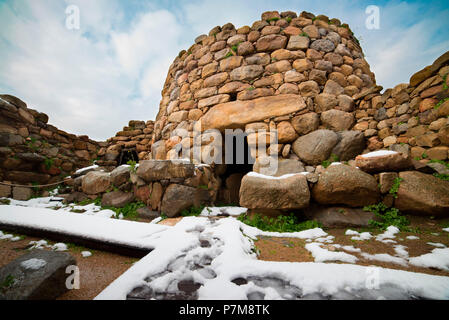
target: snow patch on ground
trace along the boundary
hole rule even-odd
[[[399,257],[395,257],[388,254],[376,254],[372,255],[367,253],[361,253],[362,257],[366,258],[364,259],[374,260],[391,263],[397,264],[403,266],[407,266],[407,261],[404,259]]]
[[[449,271],[449,248],[441,249],[436,248],[430,253],[415,257],[409,259],[409,263],[415,266],[429,268],[436,268],[442,270]]]
[[[420,238],[416,236],[407,236],[406,239],[411,240],[419,240]]]
[[[352,236],[351,239],[352,240],[361,241],[370,240],[372,237],[371,233],[367,232],[360,233],[356,231],[349,229],[348,229],[345,234],[345,235]]]
[[[42,249],[50,247],[48,244],[49,243],[45,240],[41,240],[37,241],[31,241],[30,240],[29,245],[31,245],[30,250],[35,249]]]
[[[125,244],[139,248],[151,250],[154,246],[152,236],[164,231],[169,227],[156,224],[142,223],[131,221],[112,219],[107,219],[93,215],[89,215],[67,212],[63,212],[42,208],[36,208],[20,207],[10,205],[6,206],[2,206],[0,212],[0,223],[56,232],[74,236],[88,238],[113,244],[121,245]]]
[[[439,248],[446,248],[446,245],[445,245],[441,243],[426,242],[428,243],[426,244]]]
[[[199,284],[198,299],[245,300],[255,296],[264,299],[299,299],[303,298],[322,299],[330,298],[337,299],[409,299],[414,297],[436,299],[449,299],[449,278],[382,268],[376,268],[379,272],[379,290],[367,290],[367,280],[372,274],[372,267],[367,267],[349,264],[301,263],[277,262],[257,260],[252,239],[254,235],[264,233],[250,227],[246,228],[237,220],[231,217],[218,220],[203,218],[187,217],[175,226],[159,234],[160,238],[154,242],[155,249],[145,257],[134,265],[96,297],[96,299],[126,299],[127,295],[136,287],[150,288],[154,294],[167,293],[174,294],[179,291],[177,285],[180,280],[190,280]],[[310,243],[307,248],[324,255],[336,254],[322,248],[320,243]],[[323,230],[309,231],[308,236],[322,237]],[[240,278],[246,279],[246,283],[239,285],[231,281]],[[202,241],[208,241],[209,246],[201,246]]]
[[[67,251],[68,249],[67,245],[64,243],[58,243],[54,244],[51,248],[53,249],[51,250],[58,251]]]
[[[383,234],[380,234],[376,236],[376,240],[381,242],[388,243],[394,243],[396,242],[391,240],[394,239],[395,239],[395,235],[401,231],[396,227],[394,226],[389,226]]]
[[[81,253],[82,257],[86,258],[92,256],[92,253],[89,251],[82,251]]]
[[[340,247],[344,250],[349,252],[353,252],[356,253],[361,252],[361,249],[360,248],[356,248],[353,246],[342,246],[344,247]]]
[[[398,256],[405,259],[409,257],[409,254],[406,247],[402,245],[395,245],[394,248],[395,251],[397,256]]]
[[[442,230],[446,232],[449,232],[449,227],[447,228],[443,228]]]
[[[311,253],[315,260],[315,262],[339,261],[350,263],[354,263],[359,260],[354,256],[343,252],[330,251],[326,249],[321,247],[321,244],[317,243],[310,243],[305,245],[305,248]]]

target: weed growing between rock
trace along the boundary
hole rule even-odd
[[[119,218],[121,215],[123,218],[127,218],[133,220],[137,220],[138,216],[137,210],[141,208],[146,206],[143,202],[137,201],[138,202],[133,202],[126,205],[122,208],[108,207],[102,207],[102,210],[107,209],[114,211],[115,213],[116,218]]]
[[[265,217],[259,214],[255,214],[254,216],[250,217],[246,214],[239,216],[238,220],[250,226],[252,226],[264,231],[275,232],[298,232],[310,229],[318,228],[322,227],[321,223],[312,220],[301,222],[298,219],[292,212],[291,214],[287,215],[282,215],[278,217],[274,218]]]
[[[200,206],[199,208],[193,206],[192,208],[186,209],[181,212],[181,216],[184,217],[191,216],[195,216],[195,217],[199,216],[205,207],[204,206]]]
[[[399,210],[395,208],[391,208],[387,206],[381,202],[381,203],[374,205],[364,207],[364,210],[370,212],[374,213],[376,217],[380,218],[381,221],[375,221],[373,220],[369,221],[369,225],[375,228],[378,228],[382,230],[386,230],[390,226],[395,226],[401,230],[401,231],[405,231],[410,232],[411,230],[408,226],[410,223],[406,217],[402,215]]]

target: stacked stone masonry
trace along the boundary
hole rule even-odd
[[[439,160],[444,161],[449,158],[449,76],[449,52],[446,52],[431,65],[413,75],[409,84],[399,84],[392,89],[388,89],[382,94],[371,91],[367,91],[357,96],[357,109],[355,116],[357,124],[352,128],[363,132],[368,141],[368,150],[389,149],[410,155],[414,159],[419,160],[425,163],[431,160]]]
[[[71,174],[76,170],[91,165],[96,157],[101,144],[90,139],[86,136],[78,136],[62,131],[48,123],[49,117],[45,114],[27,107],[26,103],[15,97],[8,95],[0,95],[0,180],[8,184],[31,185],[39,185],[48,184],[60,181],[66,176]],[[1,184],[0,189],[0,197],[7,197],[15,194],[15,198],[29,198],[31,190],[24,188],[12,188]]]
[[[137,161],[147,159],[150,157],[152,137],[153,137],[154,121],[149,121],[145,122],[143,121],[133,120],[129,122],[128,126],[126,126],[113,137],[107,140],[107,145],[99,150],[98,154],[101,160],[97,161],[98,165],[110,168],[111,170],[121,164],[126,164],[127,162],[124,158],[125,152],[135,152],[137,159],[131,159],[131,156],[127,156],[129,160],[139,162]]]
[[[321,128],[342,131],[352,129],[357,119],[356,108],[360,99],[358,95],[377,88],[374,75],[365,59],[358,42],[347,25],[338,20],[303,12],[299,17],[294,12],[269,12],[263,14],[261,20],[253,23],[251,27],[247,26],[237,29],[230,23],[213,29],[206,35],[199,36],[189,50],[181,52],[170,68],[162,93],[162,99],[154,130],[152,157],[159,160],[176,159],[179,155],[177,145],[191,148],[194,142],[193,132],[196,120],[201,131],[209,129],[241,128],[248,132],[255,128],[278,132],[278,143],[270,147],[285,158],[296,158],[291,145],[300,136]],[[187,135],[178,133],[188,131]]]

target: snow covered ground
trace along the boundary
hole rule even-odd
[[[159,225],[155,223],[143,223],[112,219],[108,213],[93,205],[77,208],[86,212],[82,214],[70,212],[71,208],[63,206],[60,198],[51,197],[31,200],[26,202],[12,201],[10,205],[0,206],[0,223],[37,228],[142,248],[153,249],[149,254],[135,264],[106,288],[96,299],[124,299],[128,298],[163,299],[177,298],[196,299],[413,299],[421,298],[432,299],[449,299],[449,277],[436,276],[390,269],[355,265],[357,261],[356,253],[368,259],[391,262],[404,266],[410,265],[435,268],[449,271],[449,248],[436,248],[430,253],[417,257],[409,258],[406,246],[394,244],[398,230],[392,227],[379,236],[348,230],[346,236],[361,241],[372,239],[392,245],[396,252],[395,256],[384,254],[369,255],[352,246],[342,246],[334,242],[335,238],[319,228],[292,233],[265,232],[242,223],[232,216],[244,213],[245,208],[206,208],[201,217],[186,217],[173,227]],[[311,252],[316,262],[278,262],[258,260],[253,240],[260,236],[297,238],[306,240],[306,249]],[[13,236],[0,232],[0,238],[10,240]],[[54,250],[65,250],[64,244],[56,244]],[[231,215],[221,219],[210,219],[209,216]],[[336,247],[349,253],[335,251]],[[35,245],[47,245],[38,241]]]

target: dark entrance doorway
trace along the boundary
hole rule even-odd
[[[129,161],[133,161],[137,162],[139,161],[138,156],[136,149],[125,149],[123,150],[122,150],[119,157],[118,166],[128,164]]]
[[[247,138],[247,134],[243,132],[225,136],[224,154],[226,169],[223,175],[220,176],[223,182],[219,200],[224,204],[231,205],[239,205],[239,192],[242,178],[249,172],[253,171],[253,165],[255,161],[251,154]]]

